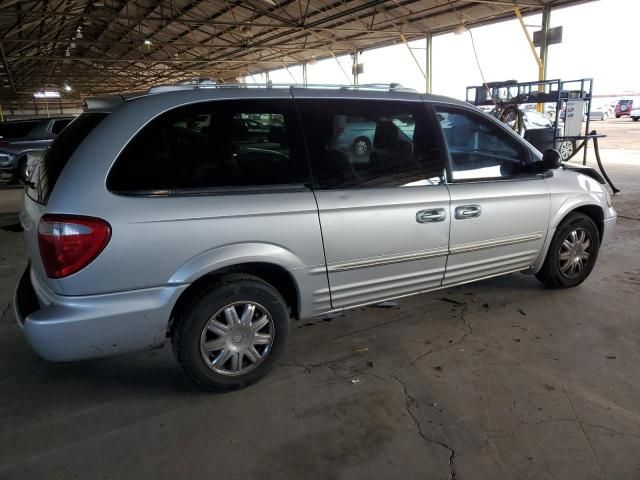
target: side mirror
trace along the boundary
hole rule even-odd
[[[544,171],[546,171],[560,168],[562,164],[562,159],[561,155],[557,150],[553,149],[548,149],[543,153],[542,162],[542,167]]]

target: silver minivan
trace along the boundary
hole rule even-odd
[[[557,151],[539,152],[495,119],[464,102],[392,88],[196,88],[183,86],[126,98],[118,96],[88,100],[86,112],[73,121],[52,144],[28,180],[21,218],[31,259],[15,293],[15,315],[33,349],[46,360],[67,361],[160,347],[170,337],[177,360],[191,379],[208,390],[231,390],[251,384],[269,371],[284,351],[290,319],[302,319],[514,272],[531,273],[551,288],[568,288],[582,283],[594,267],[600,245],[610,237],[617,217],[599,174],[589,169],[576,170],[561,164]],[[374,126],[367,153],[359,152],[335,139],[350,120]]]

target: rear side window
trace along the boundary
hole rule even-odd
[[[8,139],[15,138],[20,138],[25,137],[40,123],[39,119],[34,121],[24,121],[10,122],[0,123],[0,138]]]
[[[427,114],[425,106],[418,102],[343,100],[298,100],[307,138],[315,188],[323,189],[342,189],[414,186],[439,184],[444,170],[443,156],[438,141],[438,128]]]
[[[55,120],[52,127],[52,133],[56,135],[60,134],[63,129],[71,122],[71,119],[63,119],[61,120]]]
[[[106,113],[84,113],[78,117],[65,128],[45,152],[36,166],[30,178],[31,183],[26,190],[27,195],[36,202],[46,204],[48,197],[69,159],[83,140],[107,115]]]
[[[107,186],[111,191],[123,193],[167,192],[184,193],[195,190],[201,191],[234,188],[258,188],[284,186],[300,186],[308,182],[308,169],[301,145],[301,139],[292,102],[285,100],[230,100],[209,102],[177,108],[155,118],[132,139],[117,160],[108,177]]]
[[[533,173],[532,157],[529,149],[510,134],[490,120],[477,113],[468,110],[445,107],[437,107],[437,112],[447,145],[451,160],[452,180],[472,180],[516,177],[520,175]]]

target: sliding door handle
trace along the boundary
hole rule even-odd
[[[416,214],[416,221],[419,223],[424,223],[443,222],[446,218],[446,212],[444,208],[439,208],[437,209],[431,209],[418,211]]]
[[[482,213],[482,209],[480,205],[466,205],[460,206],[455,208],[454,215],[456,219],[460,220],[479,217]]]

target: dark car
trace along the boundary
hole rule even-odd
[[[628,116],[633,108],[633,100],[629,99],[622,99],[624,100],[619,100],[615,108],[615,118],[619,118],[622,116]]]
[[[16,180],[18,164],[19,159],[46,150],[60,132],[72,121],[74,117],[53,117],[53,118],[13,121],[0,123],[0,180]]]

